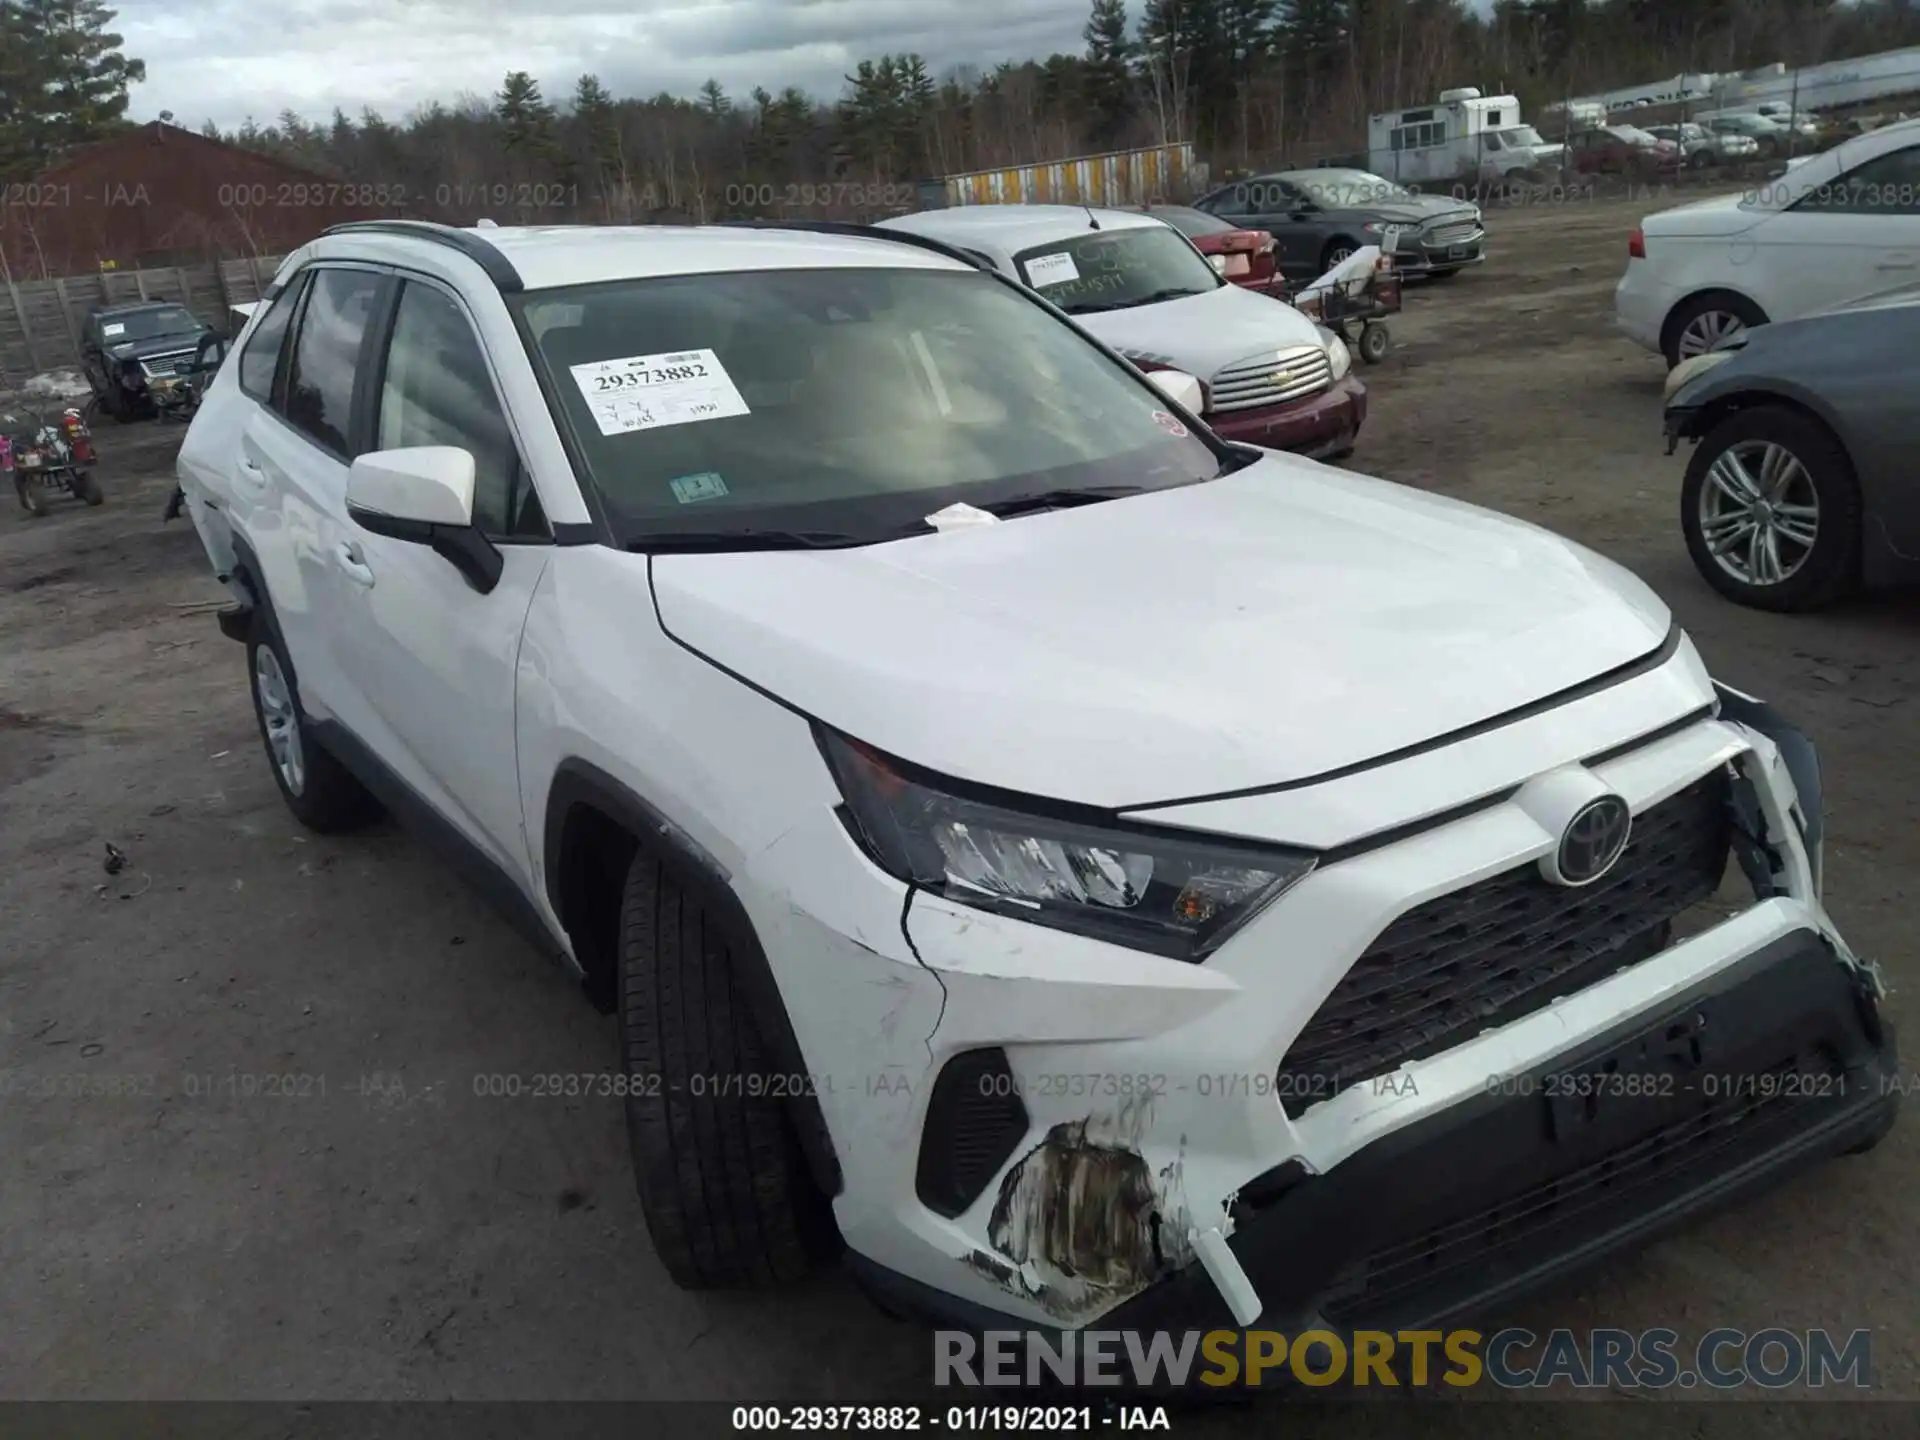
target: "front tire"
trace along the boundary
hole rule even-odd
[[[360,827],[380,814],[380,805],[359,780],[314,738],[299,696],[297,678],[282,645],[261,612],[256,609],[246,650],[256,719],[273,776],[287,806],[302,824],[318,833],[338,833]]]
[[[646,1223],[657,1253],[670,1276],[681,1288],[768,1287],[800,1280],[832,1249],[834,1239],[829,1204],[810,1177],[782,1099],[746,1082],[769,1074],[766,1049],[736,982],[734,950],[718,922],[664,866],[643,850],[636,855],[625,881],[620,918],[620,1011],[623,1060],[630,1083],[626,1106],[632,1161]]]
[[[74,494],[90,507],[97,507],[103,503],[104,495],[97,481],[90,472],[76,469],[72,474],[71,487]]]
[[[42,489],[37,480],[29,477],[24,473],[16,471],[15,478],[16,495],[21,508],[34,518],[44,517],[48,512],[48,507]]]
[[[1779,406],[1737,411],[1705,435],[1694,452],[1682,488],[1681,521],[1688,552],[1701,575],[1721,594],[1742,605],[1781,613],[1820,610],[1857,588],[1863,503],[1848,455],[1833,434],[1811,416]]]
[[[1354,241],[1341,237],[1330,241],[1323,251],[1320,263],[1320,273],[1324,274],[1353,255],[1358,247]]]

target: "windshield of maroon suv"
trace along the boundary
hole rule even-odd
[[[1117,310],[1210,292],[1226,283],[1183,236],[1169,227],[1157,226],[1095,231],[1024,250],[1015,257],[1021,277],[1043,297],[1069,314],[1088,314]]]
[[[859,268],[723,273],[642,279],[527,293],[517,301],[588,483],[620,540],[803,532],[823,543],[864,543],[925,529],[924,517],[959,501],[986,508],[1067,492],[1155,489],[1210,478],[1222,471],[1222,453],[1180,421],[1146,379],[1005,282],[973,271]]]

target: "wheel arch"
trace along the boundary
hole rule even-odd
[[[619,906],[627,869],[642,851],[663,865],[721,926],[739,966],[738,979],[758,1030],[780,1072],[811,1075],[767,956],[726,867],[691,835],[621,781],[587,761],[571,757],[560,763],[549,786],[543,821],[544,882],[549,903],[567,935],[595,1005],[609,1013],[617,1007]],[[845,1188],[842,1171],[819,1099],[810,1093],[787,1097],[796,1134],[813,1180],[829,1198]]]
[[[1857,485],[1858,476],[1846,430],[1831,406],[1818,395],[1797,386],[1754,386],[1748,385],[1713,395],[1703,401],[1690,429],[1703,442],[1722,424],[1735,414],[1771,408],[1796,413],[1820,425],[1845,455]]]

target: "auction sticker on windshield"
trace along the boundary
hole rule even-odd
[[[124,323],[110,323],[103,326],[102,332],[105,337],[112,337],[123,334],[126,328]]]
[[[1035,257],[1025,263],[1029,284],[1035,288],[1073,283],[1081,278],[1072,254],[1063,252]]]
[[[571,373],[603,435],[610,436],[682,424],[740,416],[750,413],[748,405],[712,349],[607,359],[571,367]]]

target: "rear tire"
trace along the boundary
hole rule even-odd
[[[646,1223],[656,1252],[674,1283],[687,1290],[773,1286],[801,1280],[835,1245],[829,1201],[811,1180],[782,1097],[745,1093],[756,1087],[729,1080],[769,1074],[767,1051],[736,982],[734,951],[716,918],[652,856],[641,850],[628,871],[620,914],[620,1010],[623,1063],[631,1082],[626,1107],[632,1161]]]
[[[76,469],[72,476],[71,487],[74,494],[90,507],[97,507],[103,503],[104,495],[97,481],[90,472]]]
[[[1662,351],[1670,369],[1725,335],[1741,328],[1750,328],[1767,323],[1767,316],[1758,306],[1744,297],[1729,291],[1709,291],[1693,296],[1674,309],[1663,328]]]
[[[381,806],[359,779],[317,741],[300,701],[297,679],[290,661],[262,612],[255,611],[247,647],[250,684],[258,726],[273,777],[287,806],[302,824],[318,833],[338,833],[360,827],[380,815]]]

